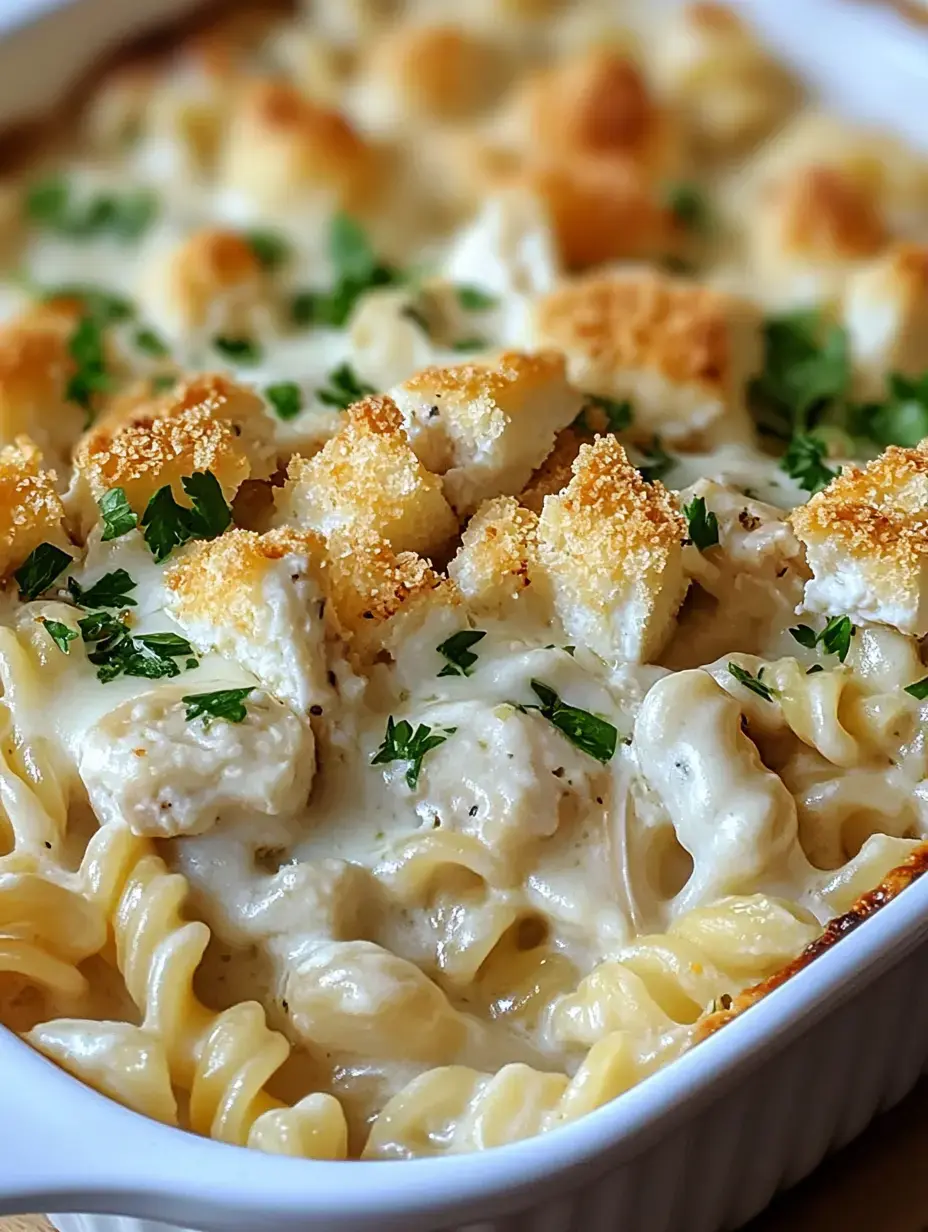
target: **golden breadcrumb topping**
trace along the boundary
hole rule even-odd
[[[802,166],[770,190],[783,250],[792,254],[829,258],[854,258],[870,256],[880,250],[888,238],[886,226],[873,196],[866,188],[840,169],[827,166]]]
[[[463,534],[460,548],[449,566],[449,572],[473,611],[500,614],[508,601],[518,598],[533,582],[537,583],[537,515],[513,497],[499,497],[487,501],[479,507]]]
[[[56,488],[55,472],[41,470],[41,453],[28,437],[20,436],[15,442],[0,449],[0,571],[5,576],[17,568],[40,543],[47,541],[63,547],[68,543],[63,528],[64,510]]]

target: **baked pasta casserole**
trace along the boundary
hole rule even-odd
[[[699,2],[654,21],[632,4],[517,0],[447,3],[323,0],[296,11],[243,10],[100,75],[67,140],[39,148],[0,185],[0,569],[0,1019],[61,1068],[140,1113],[234,1144],[308,1158],[389,1160],[483,1149],[556,1128],[619,1096],[746,1006],[895,868],[895,885],[918,874],[928,828],[928,326],[928,161],[896,141],[825,116],[729,9]]]

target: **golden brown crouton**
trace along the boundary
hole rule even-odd
[[[756,308],[735,297],[652,271],[637,269],[605,275],[592,275],[567,284],[537,301],[534,313],[535,338],[540,345],[558,347],[566,354],[571,382],[584,392],[633,403],[633,432],[649,439],[656,431],[672,441],[686,441],[727,419],[734,427],[743,415],[744,384],[761,363],[760,318]]]
[[[288,482],[275,498],[280,520],[290,524],[312,528],[327,536],[340,529],[349,534],[354,530],[375,531],[396,550],[432,554],[441,550],[457,532],[458,521],[442,494],[442,480],[427,471],[411,448],[396,404],[387,396],[372,396],[349,408],[343,428],[312,458],[293,457],[288,468]]]
[[[555,609],[570,638],[609,660],[652,661],[668,637],[688,584],[683,572],[682,545],[687,526],[671,496],[659,483],[647,484],[628,461],[624,449],[614,437],[598,437],[592,445],[582,445],[573,468],[573,478],[561,494],[546,497],[538,525],[539,553],[553,592]]]
[[[262,313],[267,317],[267,278],[253,248],[243,236],[233,231],[208,228],[193,233],[169,253],[156,252],[143,278],[141,297],[156,323],[171,336],[185,338],[192,332],[208,331],[210,335],[252,336],[260,325]]]
[[[791,525],[805,547],[814,576],[805,587],[804,603],[806,610],[830,615],[847,614],[854,623],[869,621],[891,625],[903,632],[921,637],[928,633],[928,441],[913,449],[891,447],[864,468],[848,467],[824,489],[790,514]]]
[[[519,495],[519,503],[537,514],[541,513],[545,496],[558,494],[571,481],[573,464],[585,437],[580,430],[569,426],[560,433],[551,452],[530,478],[529,482]],[[590,415],[587,409],[585,416]]]
[[[563,357],[552,350],[531,354],[507,351],[494,362],[425,368],[392,391],[413,449],[430,472],[443,475],[445,496],[460,516],[473,512],[482,500],[496,494],[513,494],[521,488],[552,447],[556,432],[572,421],[582,405],[579,395],[567,383]]]
[[[72,493],[76,512],[85,530],[99,517],[96,503],[110,488],[123,487],[130,506],[140,516],[152,494],[169,483],[177,500],[185,501],[181,480],[196,471],[211,471],[219,482],[227,501],[247,478],[268,476],[273,469],[273,451],[269,442],[272,427],[259,397],[224,376],[206,375],[189,380],[160,397],[136,403],[122,420],[110,415],[85,434],[75,450],[75,481]]]
[[[498,497],[483,503],[470,521],[463,535],[461,547],[448,568],[469,608],[474,614],[512,617],[521,614],[543,615],[538,601],[544,602],[546,596],[538,555],[536,514],[523,506],[513,497]]]
[[[294,206],[298,200],[313,196],[325,209],[340,208],[353,212],[374,206],[382,164],[377,150],[364,139],[339,112],[325,108],[309,100],[292,86],[280,81],[260,81],[243,93],[232,115],[220,176],[229,188],[272,210]]]
[[[284,528],[261,535],[234,528],[214,540],[191,543],[169,566],[165,574],[169,611],[200,651],[215,650],[252,671],[268,690],[305,714],[311,704],[323,703],[330,696],[324,647],[325,637],[324,543],[315,533]]]
[[[928,369],[928,245],[899,244],[890,248],[873,262],[861,268],[848,279],[843,302],[843,318],[848,334],[858,393],[862,397],[880,398],[884,394],[887,376],[894,373],[917,378]]]
[[[44,541],[66,548],[69,544],[63,528],[64,510],[56,489],[56,474],[41,469],[41,455],[35,445],[25,436],[19,436],[15,442],[0,449],[0,575],[5,577],[19,567],[30,553]]]

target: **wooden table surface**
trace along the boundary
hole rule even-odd
[[[928,1080],[923,1081],[902,1105],[874,1123],[860,1139],[825,1163],[811,1178],[776,1200],[772,1207],[749,1226],[744,1232],[844,1232],[928,1232]],[[0,1220],[0,1232],[52,1232],[51,1226],[39,1215]]]

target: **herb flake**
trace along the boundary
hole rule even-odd
[[[316,396],[323,404],[343,410],[353,403],[376,392],[373,387],[361,381],[348,361],[339,365],[329,373],[326,386],[316,390]]]
[[[65,569],[73,562],[73,558],[66,552],[54,545],[45,542],[35,548],[13,575],[18,585],[21,598],[25,601],[35,600],[50,587]]]
[[[301,412],[303,408],[303,394],[301,388],[295,381],[284,381],[267,386],[264,391],[264,396],[270,404],[277,418],[285,422],[296,418]]]
[[[104,527],[101,540],[105,542],[121,537],[136,527],[138,523],[138,519],[128,502],[124,489],[119,487],[107,491],[98,503]]]
[[[407,719],[395,724],[392,714],[388,717],[384,739],[371,760],[372,765],[388,764],[397,761],[406,761],[405,781],[411,790],[416,788],[420,774],[423,760],[427,753],[444,743],[456,729],[436,731],[421,723],[414,731]]]
[[[775,690],[763,681],[764,667],[760,668],[756,676],[752,675],[748,670],[733,662],[728,662],[727,667],[728,671],[742,686],[768,702],[772,701],[776,695]]]
[[[928,698],[928,675],[919,681],[905,687],[904,690],[907,694],[920,701]]]
[[[438,673],[438,677],[459,676],[469,676],[478,656],[470,648],[482,640],[486,635],[485,631],[473,630],[461,630],[445,640],[436,647],[438,653],[448,661]]]
[[[564,703],[553,688],[536,679],[531,679],[531,687],[541,704],[537,706],[522,706],[523,710],[536,709],[574,745],[601,763],[607,764],[614,755],[618,739],[618,731],[610,722],[583,709]]]
[[[189,722],[201,717],[207,728],[213,719],[219,719],[233,723],[241,723],[246,719],[247,711],[244,702],[253,691],[253,687],[243,687],[183,696],[181,700],[186,705],[185,720]]]
[[[707,509],[705,497],[699,496],[694,498],[690,503],[683,506],[683,512],[688,524],[688,537],[701,553],[709,548],[719,544],[719,529],[717,517],[715,513]]]
[[[79,632],[62,622],[43,618],[41,621],[52,640],[61,652],[67,655],[69,651],[69,643],[80,636]]]
[[[137,584],[125,569],[120,568],[101,576],[99,580],[87,589],[83,589],[73,577],[68,579],[68,589],[75,603],[86,608],[124,608],[137,605],[136,600],[130,596],[129,592],[136,588]]]

